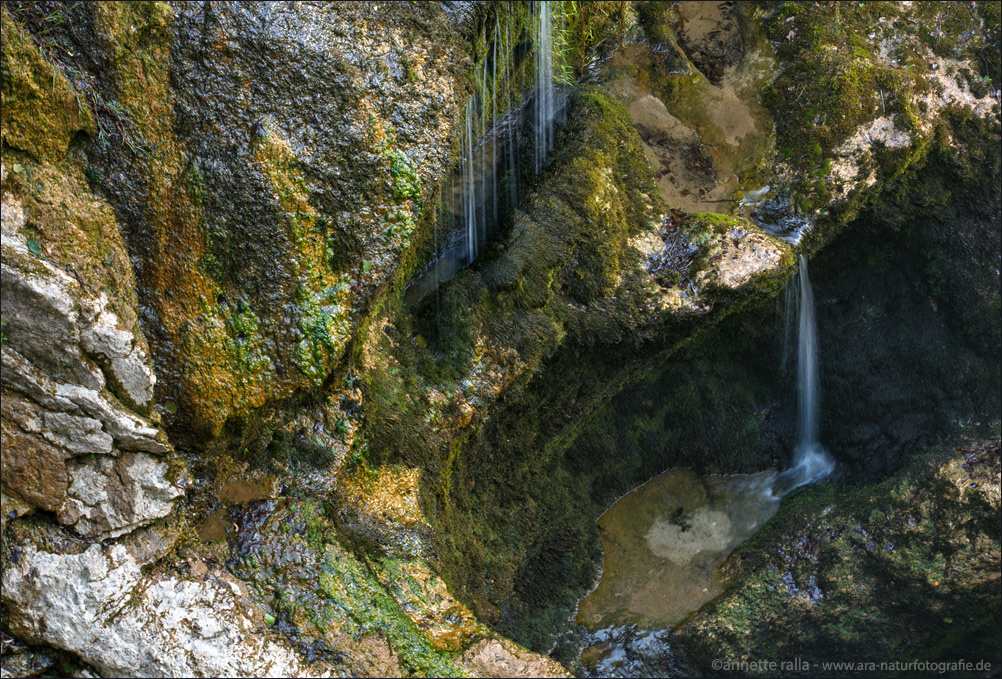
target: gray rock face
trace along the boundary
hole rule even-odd
[[[147,409],[152,400],[155,383],[155,377],[141,348],[135,345],[133,334],[118,327],[118,320],[114,313],[106,308],[89,328],[85,329],[82,336],[82,347],[92,356],[98,359],[108,375],[119,387],[119,393],[127,399],[132,406],[142,409]]]
[[[27,547],[17,564],[3,571],[3,601],[17,612],[11,616],[12,631],[30,643],[49,644],[74,653],[105,676],[299,676],[306,669],[293,650],[267,633],[262,614],[247,603],[244,586],[225,572],[203,572],[202,578],[183,579],[175,576],[144,577],[140,564],[122,544],[106,547],[96,544],[79,554],[53,554]],[[323,676],[323,668],[312,667],[309,674]]]
[[[22,231],[26,220],[19,201],[4,191],[2,225],[2,301],[5,337],[2,347],[2,464],[4,491],[34,508],[56,513],[58,520],[86,538],[114,537],[168,514],[183,492],[182,471],[157,458],[171,451],[162,432],[135,410],[146,410],[152,400],[155,378],[138,338],[121,328],[105,294],[92,294],[75,278],[37,254]],[[111,392],[124,396],[125,404]]]
[[[116,459],[109,456],[99,456],[91,460],[74,459],[67,465],[70,481],[67,500],[59,514],[60,522],[73,526],[78,533],[90,538],[105,534],[116,536],[131,530],[146,517],[158,517],[168,515],[175,501],[183,495],[183,490],[171,480],[169,465],[146,453],[127,453]]]

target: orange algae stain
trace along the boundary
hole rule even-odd
[[[397,523],[403,526],[428,525],[420,507],[419,496],[420,469],[397,466],[385,466],[375,470],[374,474],[358,474],[344,479],[342,487],[345,503],[357,507],[365,513],[385,521]]]

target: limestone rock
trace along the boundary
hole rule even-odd
[[[488,677],[572,677],[559,663],[548,657],[531,652],[508,640],[494,637],[476,642],[459,657],[458,664],[475,676]]]
[[[164,433],[132,409],[145,410],[152,400],[154,379],[141,336],[123,327],[112,308],[131,308],[135,299],[132,289],[119,300],[111,300],[105,292],[96,293],[56,262],[60,252],[43,250],[26,232],[30,220],[16,192],[23,190],[3,169],[2,301],[4,334],[2,349],[2,463],[4,492],[32,507],[56,513],[58,520],[88,538],[116,536],[168,514],[183,492],[182,471],[155,457],[171,452]],[[111,390],[125,397],[119,401]]]
[[[119,385],[119,391],[134,407],[145,409],[150,405],[156,380],[152,370],[141,347],[137,346],[131,333],[119,327],[118,319],[112,311],[105,309],[96,320],[83,334],[82,340],[84,349],[90,354],[98,358],[109,375]]]
[[[12,631],[31,643],[46,644],[74,653],[104,676],[291,676],[323,674],[323,668],[307,668],[289,646],[264,632],[263,616],[246,602],[243,585],[223,571],[206,572],[204,579],[186,579],[175,576],[144,576],[138,563],[123,545],[104,546],[96,544],[79,554],[52,554],[27,545],[17,561],[3,572],[3,601],[9,612]]]
[[[183,496],[183,489],[170,479],[169,465],[148,454],[140,453],[127,453],[118,458],[99,456],[92,460],[76,459],[67,464],[70,480],[69,497],[59,514],[60,523],[74,525],[76,531],[85,537],[118,536],[152,520],[167,515],[173,507],[174,501]]]
[[[0,402],[3,454],[0,458],[5,491],[13,494],[32,506],[48,511],[56,511],[65,499],[68,482],[65,464],[71,453],[51,443],[38,433],[40,426],[37,407],[13,394],[5,394]],[[21,426],[22,422],[27,425],[27,429]]]
[[[74,293],[77,284],[69,275],[41,259],[32,259],[26,245],[22,248],[4,238],[3,248],[2,281],[3,312],[6,319],[5,334],[24,356],[58,381],[79,384],[89,389],[101,390],[104,386],[103,376],[96,366],[84,358],[79,345],[79,327],[87,312],[80,303],[80,296]]]

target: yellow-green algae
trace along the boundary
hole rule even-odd
[[[3,141],[10,146],[29,153],[40,161],[57,162],[65,156],[74,135],[80,131],[94,135],[95,125],[89,102],[75,90],[61,70],[48,61],[21,28],[5,6],[2,10],[2,47],[0,51],[2,55],[2,112],[0,118]]]

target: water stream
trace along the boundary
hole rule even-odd
[[[747,539],[777,511],[781,497],[794,488],[826,476],[834,467],[834,460],[820,443],[818,418],[819,396],[818,344],[813,294],[806,256],[801,253],[798,271],[788,291],[788,310],[796,309],[797,347],[798,439],[791,467],[781,472],[767,471],[752,475],[700,476],[691,470],[671,469],[621,498],[598,520],[604,559],[601,578],[596,588],[579,602],[576,621],[588,631],[581,643],[580,663],[588,676],[686,676],[672,652],[668,636],[675,625],[724,591],[726,574],[721,571],[730,553]]]
[[[820,443],[818,422],[819,390],[817,347],[817,334],[813,292],[808,273],[807,257],[800,253],[799,270],[793,282],[797,298],[798,349],[797,354],[798,420],[798,441],[794,454],[793,465],[777,476],[774,493],[781,495],[793,488],[811,482],[828,475],[834,469],[834,460]]]
[[[517,3],[501,3],[488,51],[475,72],[476,87],[464,110],[458,160],[451,178],[444,185],[441,207],[435,214],[436,254],[427,270],[408,287],[406,302],[412,305],[474,261],[482,252],[484,245],[517,204],[523,170],[519,162],[524,144],[532,145],[535,174],[540,174],[549,160],[555,145],[555,126],[561,107],[554,77],[552,2],[534,2],[531,7],[533,81],[527,92],[520,90],[517,79],[518,63],[528,55],[519,53],[517,36],[511,34],[518,8]],[[438,233],[446,238],[439,243]],[[527,129],[523,136],[523,119]]]
[[[542,1],[535,3],[535,70],[536,74],[535,97],[535,174],[540,173],[554,147],[554,122],[556,115],[556,105],[554,81],[552,45],[552,23],[551,2]]]

